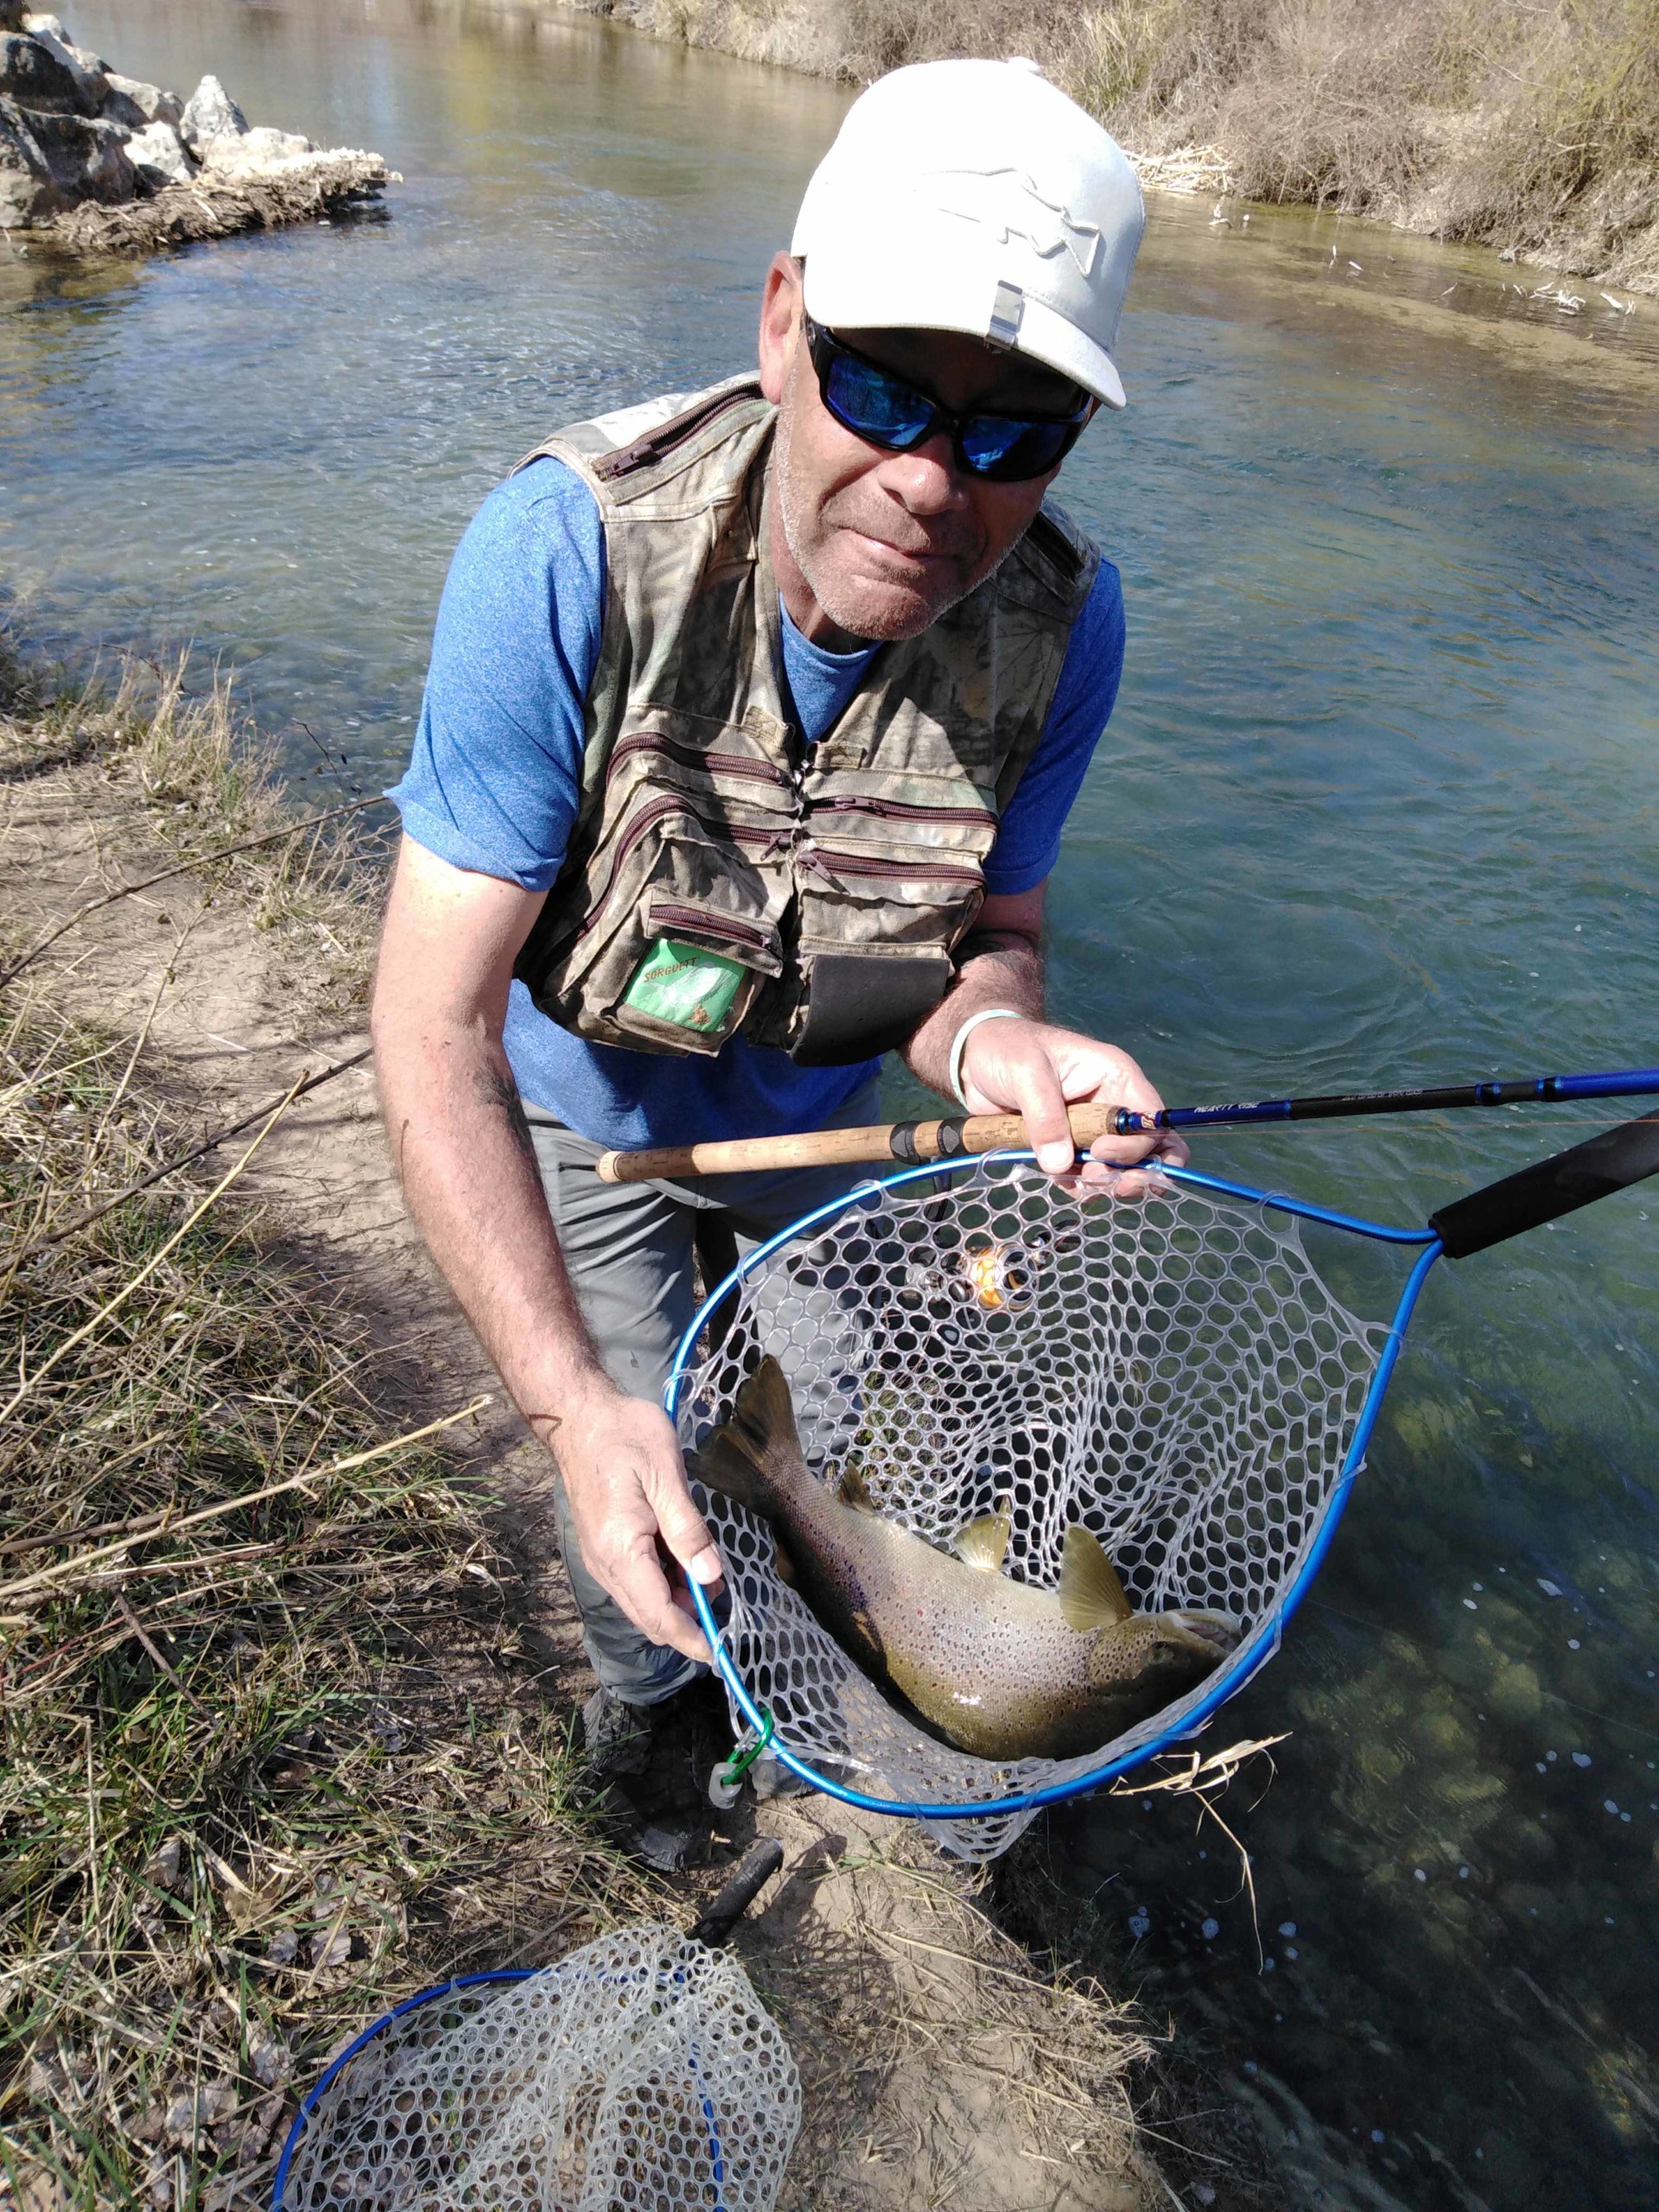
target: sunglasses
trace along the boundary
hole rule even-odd
[[[856,436],[887,451],[910,452],[942,433],[950,436],[957,465],[964,474],[993,482],[1031,480],[1055,468],[1071,449],[1092,414],[1091,402],[1063,416],[994,413],[955,414],[890,371],[852,347],[804,315],[803,327],[824,406],[836,421]]]

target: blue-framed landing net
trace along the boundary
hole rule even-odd
[[[693,1592],[741,1731],[774,1727],[772,1753],[821,1789],[862,1808],[925,1820],[945,1850],[979,1861],[1003,1853],[1040,1807],[1096,1789],[1198,1730],[1266,1663],[1324,1558],[1363,1459],[1414,1306],[1436,1258],[1479,1249],[1659,1168],[1659,1124],[1644,1121],[1445,1208],[1427,1228],[1391,1227],[1187,1169],[1163,1169],[1143,1197],[1080,1198],[1058,1190],[1024,1153],[906,1171],[853,1189],[753,1251],[707,1300],[683,1339],[665,1397],[684,1446],[696,1446],[728,1413],[740,1383],[766,1353],[785,1369],[808,1463],[827,1482],[855,1463],[875,1509],[942,1548],[976,1516],[1006,1509],[1012,1525],[1005,1571],[1039,1587],[1057,1586],[1065,1529],[1078,1521],[1100,1541],[1138,1611],[1192,1605],[1232,1615],[1239,1645],[1196,1690],[1084,1758],[993,1764],[934,1739],[883,1696],[778,1574],[774,1533],[741,1505],[698,1491],[727,1567],[730,1617],[718,1626],[702,1591]],[[1360,1319],[1332,1294],[1302,1248],[1303,1222],[1399,1252],[1404,1279],[1387,1321]],[[717,1311],[730,1316],[714,1350],[703,1332]],[[1610,1167],[1596,1147],[1624,1147]]]
[[[459,1978],[403,2002],[340,2051],[302,2101],[282,2152],[273,2185],[272,2212],[772,2212],[802,2117],[799,2080],[790,2050],[735,1961],[666,1927],[646,1922],[599,1939],[544,1970],[505,1970]]]

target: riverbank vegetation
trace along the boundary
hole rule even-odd
[[[1159,175],[1160,166],[1246,198],[1342,209],[1649,289],[1659,289],[1659,0],[1119,0],[1073,10],[1045,0],[614,0],[613,12],[658,34],[861,83],[902,64],[962,53],[1033,55]]]
[[[380,1351],[343,1299],[295,1261],[275,1220],[238,1187],[270,1118],[195,1166],[122,1198],[200,1132],[188,1073],[137,1032],[87,1020],[36,963],[0,995],[0,1294],[8,1351],[0,1402],[0,2203],[32,2212],[111,2206],[215,2212],[263,2202],[295,2094],[345,2030],[438,1975],[558,1951],[658,1902],[601,1829],[563,1715],[527,1696],[512,1661],[513,1570],[442,1451],[443,1426],[393,1402]],[[17,791],[92,755],[136,778],[183,849],[268,830],[283,798],[270,775],[240,751],[226,688],[188,701],[175,668],[54,701],[11,677],[0,700],[0,780]],[[292,838],[238,856],[220,895],[247,902],[266,931],[330,929],[341,974],[362,967],[338,861]],[[10,966],[38,932],[11,899],[0,966]],[[13,807],[0,846],[19,844]]]

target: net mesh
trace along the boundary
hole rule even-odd
[[[808,1463],[828,1482],[855,1464],[877,1510],[941,1548],[978,1515],[1011,1510],[1007,1572],[1041,1588],[1058,1585],[1065,1531],[1075,1520],[1099,1538],[1138,1611],[1196,1605],[1230,1613],[1246,1631],[1274,1615],[1328,1504],[1387,1332],[1348,1313],[1313,1271],[1292,1220],[1162,1182],[1141,1198],[1071,1198],[1033,1169],[997,1163],[944,1185],[933,1177],[897,1190],[866,1185],[836,1218],[766,1258],[743,1280],[734,1318],[718,1349],[689,1371],[677,1408],[682,1440],[695,1445],[728,1412],[737,1387],[765,1353],[785,1369]],[[1096,1770],[1107,1758],[1176,1735],[1205,1685],[1085,1758],[994,1764],[933,1740],[887,1700],[778,1575],[773,1533],[742,1507],[699,1491],[728,1564],[734,1608],[726,1641],[741,1678],[789,1749],[874,1796],[955,1806],[1016,1795]],[[1029,1811],[927,1823],[944,1849],[974,1860],[999,1855],[1034,1815]]]
[[[789,2049],[737,1964],[667,1928],[646,1923],[596,1942],[526,1980],[451,1991],[390,2021],[342,2070],[311,2113],[296,2146],[281,2200],[282,2212],[772,2212],[802,2116],[798,2078]]]

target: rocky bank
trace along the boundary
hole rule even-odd
[[[188,99],[117,71],[100,57],[73,44],[57,16],[24,12],[20,0],[0,0],[0,228],[16,245],[36,243],[65,253],[130,252],[317,217],[340,204],[377,197],[397,177],[379,155],[356,149],[318,149],[302,135],[252,126],[216,77],[206,75]]]

